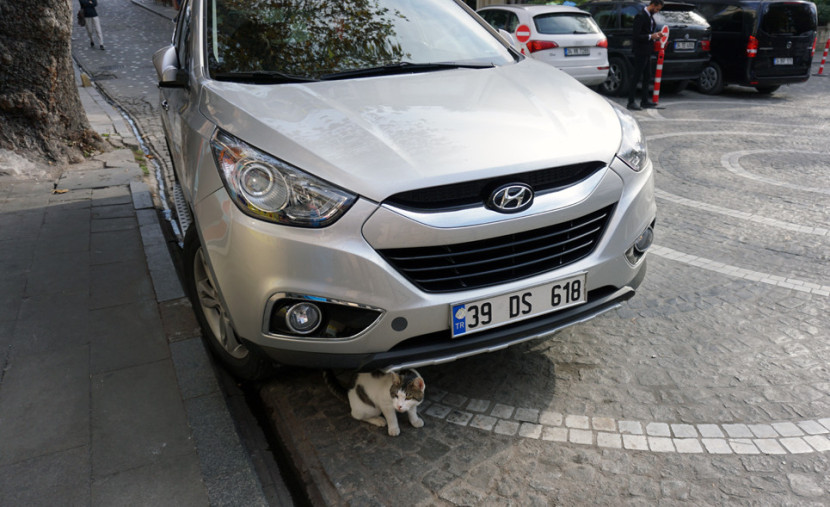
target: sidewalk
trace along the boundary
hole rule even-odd
[[[115,149],[67,168],[57,180],[22,179],[12,175],[0,175],[0,503],[7,505],[269,505],[248,450],[242,445],[172,262],[144,174],[132,152],[138,145],[127,123],[92,86],[78,88],[90,123]]]

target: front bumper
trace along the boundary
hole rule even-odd
[[[361,199],[336,223],[323,229],[303,229],[265,223],[247,216],[238,209],[222,188],[195,205],[194,220],[222,299],[238,336],[256,345],[279,363],[319,368],[384,369],[442,363],[552,334],[559,329],[595,317],[631,297],[645,273],[644,258],[632,266],[624,256],[639,234],[654,221],[656,210],[653,194],[653,176],[651,164],[643,172],[635,173],[617,159],[581,195],[572,189],[552,198],[553,207],[477,223],[423,222],[389,208]],[[384,260],[377,250],[453,243],[500,236],[511,231],[531,230],[577,217],[608,206],[615,207],[602,236],[591,254],[572,264],[520,280],[477,289],[445,293],[428,293],[420,290]],[[495,296],[555,280],[580,272],[587,273],[587,303],[466,337],[450,338],[450,305]],[[275,294],[305,295],[379,310],[379,318],[361,333],[345,338],[312,338],[277,334],[269,329],[269,308]]]

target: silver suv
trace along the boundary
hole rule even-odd
[[[452,0],[284,0],[278,3],[235,0],[187,0],[182,7],[171,46],[153,55],[160,82],[163,124],[175,170],[194,220],[185,237],[185,281],[209,347],[241,378],[257,378],[269,373],[271,362],[323,368],[388,369],[437,364],[545,336],[609,310],[633,295],[642,280],[656,212],[652,168],[641,133],[633,117],[555,68],[522,55],[463,3]]]

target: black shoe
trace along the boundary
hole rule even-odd
[[[94,48],[94,42],[91,41],[90,43],[90,47],[93,48]]]
[[[105,49],[104,45],[100,45],[100,49],[102,50],[106,50]]]
[[[635,111],[639,111],[643,109],[642,108],[634,103],[633,102],[627,104],[627,109]]]
[[[643,109],[653,108],[657,108],[658,107],[657,104],[656,104],[652,102],[644,102],[646,103],[641,103],[640,106]]]

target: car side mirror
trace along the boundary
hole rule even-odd
[[[519,44],[513,35],[509,32],[503,29],[499,29],[498,32],[507,43],[512,47],[518,51],[520,50]]]
[[[187,72],[179,67],[177,52],[175,47],[172,45],[161,49],[154,54],[152,59],[159,81],[158,86],[165,88],[187,88],[189,81]]]

